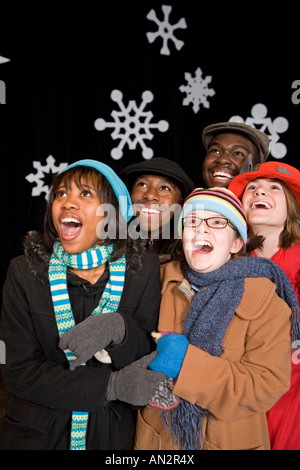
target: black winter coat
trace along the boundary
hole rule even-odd
[[[2,428],[0,434],[0,449],[69,449],[70,441],[71,415],[73,410],[90,412],[87,436],[87,449],[115,450],[132,449],[135,424],[135,409],[121,401],[107,402],[105,398],[107,385],[112,372],[126,366],[155,348],[150,333],[156,329],[160,300],[160,268],[157,256],[148,252],[137,242],[132,242],[126,253],[127,267],[124,288],[118,311],[123,316],[126,327],[126,336],[121,344],[107,350],[112,359],[112,364],[103,364],[92,358],[87,364],[71,372],[64,352],[57,347],[59,339],[47,276],[49,256],[44,250],[35,233],[31,233],[26,243],[25,254],[11,261],[3,291],[3,304],[0,327],[0,338],[6,344],[6,363],[1,369],[3,379],[10,392],[4,411]],[[76,324],[86,318],[98,304],[109,276],[108,269],[94,286],[69,271],[67,275],[68,290]]]

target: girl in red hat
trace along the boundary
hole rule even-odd
[[[265,257],[270,259],[282,268],[288,277],[300,303],[300,172],[295,168],[287,164],[280,162],[269,161],[260,165],[253,171],[239,175],[230,184],[229,189],[241,199],[243,208],[247,215],[249,237],[256,236],[247,246],[252,256]],[[297,353],[298,342],[292,343],[292,366],[291,387],[267,414],[271,445],[272,450],[300,450],[300,396],[299,392],[300,384],[300,358]]]

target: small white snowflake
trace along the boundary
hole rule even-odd
[[[198,112],[201,104],[206,108],[210,108],[210,103],[208,102],[207,97],[211,97],[215,95],[215,91],[211,88],[211,89],[207,86],[211,83],[212,77],[208,75],[204,80],[202,77],[202,71],[200,67],[196,70],[194,78],[190,73],[185,73],[185,78],[188,83],[179,87],[180,92],[186,92],[187,96],[183,101],[183,106],[188,106],[191,102],[193,105],[193,109],[194,113]]]
[[[247,118],[245,120],[240,116],[232,116],[228,121],[235,122],[243,122],[267,134],[270,140],[270,147],[269,145],[270,152],[273,157],[277,159],[281,159],[285,157],[287,150],[286,146],[282,143],[278,142],[280,138],[279,134],[286,132],[289,126],[289,123],[287,119],[283,117],[278,117],[273,120],[269,117],[267,117],[268,111],[267,107],[263,104],[259,103],[252,107],[251,112],[252,116]]]
[[[117,90],[113,90],[111,94],[111,99],[119,105],[120,111],[113,110],[111,114],[115,122],[106,122],[103,118],[99,118],[94,122],[95,127],[98,131],[102,131],[107,128],[115,128],[111,135],[113,140],[120,139],[120,144],[111,151],[112,158],[117,160],[123,157],[123,148],[127,143],[130,150],[135,149],[139,143],[143,150],[142,154],[145,159],[151,159],[153,155],[153,150],[145,145],[144,139],[152,140],[153,136],[149,129],[157,129],[161,132],[166,132],[170,126],[167,121],[162,120],[157,123],[150,123],[153,116],[152,111],[143,111],[147,104],[153,101],[154,95],[149,91],[144,91],[142,95],[142,102],[139,107],[134,100],[130,100],[127,107],[123,104],[123,95],[121,91]]]
[[[162,5],[162,10],[164,14],[164,18],[162,22],[157,18],[156,13],[152,8],[146,17],[146,18],[156,23],[158,27],[157,32],[150,32],[146,33],[147,38],[149,43],[153,43],[158,37],[162,37],[163,41],[163,45],[160,51],[160,55],[170,55],[170,51],[168,45],[169,40],[173,41],[177,50],[179,50],[184,46],[184,42],[178,39],[174,35],[174,30],[179,29],[186,29],[187,25],[185,19],[186,18],[181,18],[176,24],[172,25],[169,22],[169,17],[172,7],[168,5]]]
[[[47,164],[43,166],[39,161],[33,161],[33,167],[38,171],[34,174],[33,172],[25,177],[28,182],[32,183],[36,183],[36,186],[32,188],[32,196],[40,196],[44,191],[46,199],[50,190],[49,186],[45,184],[44,180],[45,174],[56,174],[62,171],[67,167],[68,163],[60,163],[57,167],[55,164],[55,160],[52,155],[49,155],[46,160]]]

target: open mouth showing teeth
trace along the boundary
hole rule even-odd
[[[218,171],[213,173],[213,177],[219,177],[224,178],[233,179],[233,175],[230,174],[226,172],[225,172]]]
[[[145,207],[140,209],[140,212],[146,214],[152,214],[159,215],[160,213],[160,211],[156,209],[152,208],[147,208]]]
[[[209,253],[213,250],[213,246],[209,242],[205,241],[199,241],[194,243],[194,248],[197,252],[204,253]]]
[[[251,205],[251,208],[254,209],[270,209],[272,208],[270,204],[268,202],[262,201],[258,201],[260,202],[256,202]]]
[[[79,232],[81,230],[82,224],[77,218],[70,217],[66,217],[61,219],[61,226],[63,234],[65,238],[74,238]]]

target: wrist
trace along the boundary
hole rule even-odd
[[[111,358],[107,351],[104,349],[102,349],[94,354],[94,357],[100,362],[107,364],[111,364],[112,362]]]

